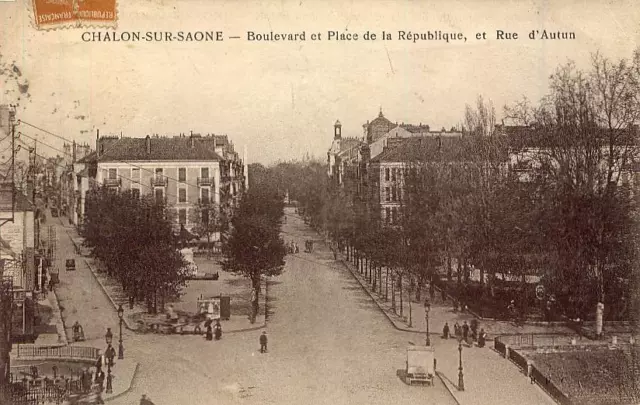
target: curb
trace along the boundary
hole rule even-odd
[[[461,403],[458,399],[454,393],[453,389],[445,382],[440,372],[436,371],[435,373],[446,388],[449,393],[456,403],[456,404],[461,405]]]
[[[103,398],[103,402],[108,402],[116,399],[122,396],[127,394],[132,390],[134,383],[137,379],[138,371],[139,367],[139,363],[136,363],[136,364],[133,375],[129,384],[128,388],[127,388],[122,392],[108,398],[104,399]]]
[[[68,339],[66,335],[66,326],[62,317],[60,308],[60,304],[56,294],[55,289],[47,294],[53,294],[52,302],[53,300],[53,305],[52,309],[59,320],[56,323],[56,328],[57,330],[59,343],[64,345],[68,345]],[[62,331],[58,330],[62,327]]]
[[[94,278],[98,283],[100,285],[101,289],[105,295],[111,303],[116,311],[118,310],[118,306],[106,290],[105,286],[103,284],[97,276],[94,270],[87,260],[83,259],[84,263],[86,264]],[[141,333],[130,326],[127,318],[123,317],[123,322],[128,330],[137,333]]]
[[[376,305],[395,329],[405,332],[424,334],[427,332],[425,331],[421,331],[408,329],[397,326],[388,313],[382,307],[378,301],[370,291],[354,273],[352,269],[347,265],[343,259],[340,259],[340,261],[343,265],[350,273],[355,280],[359,283],[361,287],[370,297],[374,301]],[[432,333],[430,333],[430,336],[435,335]]]
[[[118,306],[112,298],[107,292],[105,287],[96,274],[94,270],[91,265],[90,266],[88,262],[85,258],[84,261],[85,263],[90,270],[93,276],[100,286],[103,292],[107,297],[113,306],[117,312]],[[263,323],[257,326],[253,326],[248,328],[239,329],[228,331],[223,332],[225,333],[233,333],[246,332],[258,330],[265,328],[267,325],[266,319]],[[127,319],[123,317],[123,322],[127,329],[137,334],[143,335],[147,333],[145,333],[131,327]]]

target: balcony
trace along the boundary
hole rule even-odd
[[[211,186],[213,183],[213,179],[210,177],[198,177],[197,180],[197,185],[200,186]]]
[[[166,176],[160,175],[155,175],[150,179],[151,183],[151,187],[166,187],[168,184],[168,180]]]
[[[113,178],[107,178],[103,180],[103,185],[106,187],[121,187],[121,182],[122,184],[121,178],[111,179]]]
[[[205,206],[213,205],[213,202],[211,198],[199,198],[198,201],[198,205]]]

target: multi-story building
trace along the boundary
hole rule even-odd
[[[450,168],[463,168],[470,160],[462,146],[462,137],[450,137],[443,137],[390,138],[382,153],[367,162],[366,199],[372,208],[379,208],[381,212],[381,218],[387,223],[393,225],[399,222],[402,204],[405,199],[405,180],[410,169],[417,168],[427,165],[437,165]]]
[[[203,136],[191,133],[190,135],[181,134],[174,137],[147,136],[143,138],[111,137],[98,137],[96,151],[74,163],[76,200],[75,221],[81,220],[84,215],[86,193],[89,188],[96,185],[132,191],[138,194],[152,194],[158,201],[162,201],[175,211],[176,227],[184,226],[188,230],[193,228],[194,211],[202,204],[211,204],[222,210],[229,210],[236,204],[247,183],[245,165],[226,136],[214,135]]]
[[[334,126],[334,139],[328,153],[328,175],[341,185],[346,178],[361,178],[363,157],[362,148],[366,145],[368,159],[373,159],[382,153],[390,144],[394,146],[395,139],[418,138],[454,138],[462,136],[462,132],[455,128],[447,130],[443,128],[439,131],[431,131],[430,126],[421,123],[417,125],[393,122],[386,118],[381,109],[377,118],[363,125],[363,139],[342,137],[341,124],[338,120]]]
[[[64,154],[62,163],[63,169],[59,181],[59,200],[61,215],[66,215],[71,223],[75,223],[74,219],[77,209],[76,205],[77,201],[76,194],[76,189],[77,175],[74,171],[74,163],[90,154],[92,150],[89,144],[78,144],[74,142],[70,144],[65,143],[63,147]]]
[[[36,249],[39,237],[39,223],[35,217],[36,208],[30,199],[20,191],[15,190],[11,185],[3,184],[0,188],[0,217],[7,219],[0,228],[0,260],[4,282],[9,282],[12,286],[14,304],[12,308],[12,338],[21,341],[28,341],[33,339],[33,332],[35,305],[32,292],[39,289],[38,280],[38,272],[42,269],[36,267]],[[29,182],[27,187],[29,192],[33,189],[33,183]]]
[[[361,160],[360,149],[365,143],[361,140],[351,137],[342,137],[342,126],[339,120],[334,125],[334,138],[330,149],[327,155],[328,171],[328,176],[339,184],[343,184],[346,179],[350,179],[355,180],[358,176],[358,168]]]

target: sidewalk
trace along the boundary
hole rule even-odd
[[[60,312],[59,305],[55,292],[48,292],[47,297],[38,301],[39,305],[51,310],[52,315],[48,322],[49,329],[53,329],[55,327],[57,333],[43,333],[39,334],[35,341],[36,345],[52,346],[57,345],[66,345],[67,342],[64,325]]]
[[[399,294],[396,290],[396,312],[393,311],[391,303],[391,289],[388,290],[389,301],[384,300],[384,285],[381,294],[373,291],[365,275],[360,273],[358,269],[341,254],[337,256],[344,264],[377,304],[395,328],[407,332],[426,333],[426,320],[424,304],[415,301],[415,294],[411,294],[411,301],[409,301],[409,294],[404,294],[403,318],[400,314]],[[441,337],[443,325],[447,321],[453,334],[453,326],[457,321],[461,326],[465,320],[468,323],[475,318],[473,314],[453,311],[453,303],[449,296],[444,302],[438,290],[431,305],[429,315],[429,326],[430,336]],[[576,334],[573,330],[565,326],[555,325],[529,325],[517,326],[510,322],[506,321],[480,320],[479,327],[484,329],[490,339],[501,334],[529,334],[533,333],[554,334]],[[422,297],[424,298],[428,291],[424,291]]]
[[[127,329],[136,332],[143,332],[142,328],[142,324],[146,322],[158,322],[166,320],[166,314],[149,315],[146,306],[139,303],[134,304],[133,309],[129,309],[129,305],[128,298],[124,292],[121,285],[105,273],[98,270],[99,263],[91,257],[82,257],[77,260],[84,262],[115,310],[116,311],[121,304],[125,311],[124,323]],[[261,329],[266,326],[265,316],[262,310],[252,325],[247,316],[243,315],[231,315],[230,319],[222,322],[224,333],[230,333],[250,331]],[[70,237],[71,241],[75,246],[77,239],[81,239],[75,228],[76,227],[64,225]],[[259,296],[261,309],[265,307],[266,293]],[[185,326],[184,333],[192,333],[195,326]]]
[[[487,347],[481,348],[463,346],[462,355],[465,391],[457,390],[460,355],[456,339],[441,339],[441,330],[446,320],[452,330],[455,322],[461,324],[474,318],[471,314],[452,311],[450,304],[438,297],[436,301],[431,303],[429,315],[431,345],[436,349],[437,374],[458,403],[462,405],[500,404],[509,405],[516,403],[526,405],[555,404],[555,401],[523,374],[516,365],[505,359],[490,348],[491,342],[487,342]],[[415,343],[423,345],[426,331],[425,307],[414,302],[411,308],[412,327],[408,327],[408,321],[395,314],[388,303],[378,293],[372,292],[367,280],[352,264],[344,260],[341,254],[339,258],[397,330],[416,333]],[[481,321],[480,326],[489,334],[501,334],[516,329],[520,333],[550,333],[563,332],[569,329],[562,327],[526,326],[518,328],[507,323]]]

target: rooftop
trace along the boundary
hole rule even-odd
[[[220,161],[224,159],[215,151],[215,147],[230,145],[226,135],[222,136],[217,135],[204,137],[197,134],[187,136],[167,137],[159,137],[133,138],[101,137],[98,141],[98,151],[94,152],[79,160],[80,163],[87,163],[96,161],[101,162],[126,161]]]
[[[373,163],[390,162],[426,162],[438,160],[451,161],[461,161],[468,160],[468,153],[464,147],[463,137],[418,137],[416,138],[397,138],[389,139],[388,147],[385,147],[383,152],[372,160]]]

